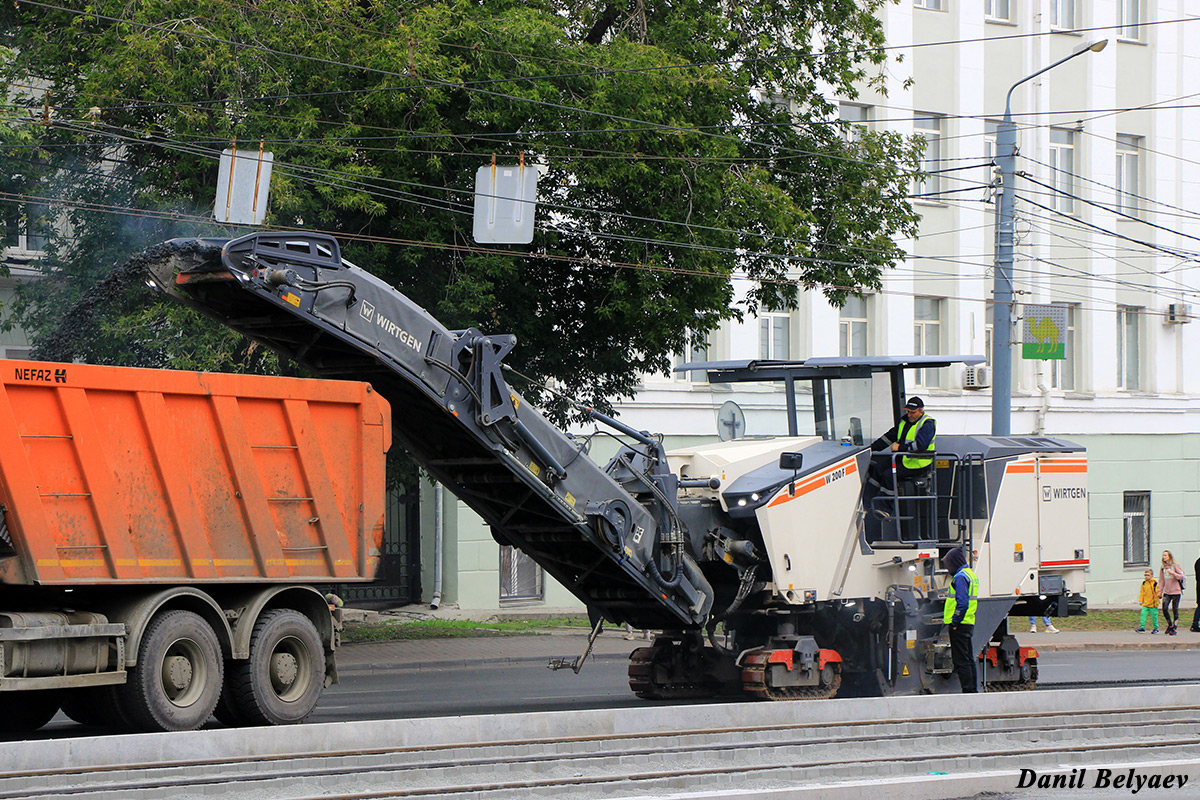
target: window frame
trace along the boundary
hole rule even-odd
[[[1116,183],[1115,190],[1117,211],[1133,216],[1139,216],[1142,210],[1140,204],[1142,177],[1142,157],[1144,137],[1128,134],[1116,134]],[[1126,171],[1132,167],[1133,173],[1133,190],[1129,191]]]
[[[1013,23],[1013,5],[1016,0],[984,0],[984,10],[985,20],[990,22]],[[1002,3],[1004,11],[1003,14],[996,13],[995,8]]]
[[[792,343],[792,314],[788,312],[760,312],[758,316],[759,324],[758,347],[759,357],[764,360],[776,360],[785,361],[791,359]],[[784,322],[783,341],[786,352],[781,355],[775,352],[778,346],[777,331],[775,323]]]
[[[1049,134],[1049,163],[1051,171],[1050,182],[1054,189],[1050,201],[1051,207],[1062,214],[1075,215],[1076,176],[1074,172],[1077,152],[1077,131],[1069,128],[1051,127]],[[1069,156],[1069,165],[1064,170],[1062,164],[1064,155]],[[1067,141],[1055,141],[1056,134],[1064,136]]]
[[[33,254],[46,252],[53,226],[53,220],[49,205],[44,203],[28,203],[9,208],[13,213],[6,213],[3,219],[3,232],[0,236],[0,250]]]
[[[1133,392],[1142,391],[1142,344],[1144,337],[1141,321],[1145,308],[1136,306],[1120,305],[1117,310],[1117,349],[1116,353],[1117,385],[1119,390]],[[1131,356],[1134,360],[1132,380],[1130,379],[1129,360]],[[1131,349],[1128,334],[1131,327],[1135,340]]]
[[[913,327],[914,333],[914,355],[942,355],[943,336],[944,298],[928,296],[914,297]],[[916,368],[914,372],[913,388],[942,388],[942,370],[938,368]],[[923,301],[931,302],[936,316],[930,319],[918,318],[917,304]],[[927,351],[926,346],[929,340],[930,327],[935,328],[934,337],[937,348],[937,353]]]
[[[1067,325],[1064,339],[1066,358],[1061,360],[1052,360],[1050,372],[1051,388],[1066,392],[1079,392],[1079,376],[1077,352],[1078,316],[1079,304],[1068,303],[1060,305],[1065,305],[1067,310]]]
[[[671,373],[670,378],[672,382],[690,384],[707,384],[707,372],[700,370],[691,370],[687,372],[676,372],[675,370],[684,363],[708,361],[712,346],[711,334],[705,337],[703,345],[698,346],[693,339],[692,332],[689,328],[685,333],[688,344],[686,352],[677,352],[672,355],[671,362]]]
[[[1123,514],[1122,518],[1123,546],[1123,567],[1128,568],[1141,568],[1150,566],[1151,542],[1151,491],[1124,491],[1123,496]],[[1136,532],[1132,528],[1132,521],[1139,518],[1143,520],[1140,545],[1144,548],[1144,560],[1135,559],[1136,553],[1132,552],[1133,540]],[[1143,499],[1142,508],[1129,508]]]
[[[861,356],[871,355],[870,326],[870,305],[868,297],[857,297],[852,295],[846,299],[846,303],[839,309],[839,357]],[[861,316],[853,316],[847,313],[847,307],[853,301],[861,302]],[[863,349],[862,353],[852,352],[855,334],[861,330]]]
[[[838,107],[838,116],[839,122],[844,123],[843,132],[843,138],[848,141],[856,141],[864,130],[869,130],[872,123],[874,106],[868,104],[841,102]],[[856,110],[859,114],[859,118],[855,119],[845,113],[851,109]]]
[[[1141,31],[1144,23],[1144,13],[1145,7],[1142,0],[1117,0],[1117,29],[1119,39],[1135,42],[1143,42]],[[1128,14],[1129,8],[1133,8],[1132,23]]]
[[[910,183],[910,192],[916,202],[935,203],[941,202],[935,197],[928,197],[920,195],[936,195],[941,192],[940,164],[944,156],[942,152],[942,143],[945,133],[945,115],[928,112],[913,112],[913,133],[924,138],[927,144],[921,155],[919,169],[927,173],[927,177],[919,181],[915,177]],[[919,124],[924,122],[937,123],[932,126]],[[932,169],[928,168],[932,162]]]
[[[1049,7],[1050,11],[1049,16],[1051,30],[1071,31],[1076,29],[1077,5],[1076,0],[1050,0]],[[1069,16],[1069,21],[1064,22],[1062,17]],[[1067,14],[1062,13],[1064,9],[1068,10]]]
[[[943,12],[947,10],[945,7],[945,0],[913,0],[914,7],[926,10]]]

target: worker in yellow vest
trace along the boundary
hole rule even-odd
[[[941,558],[942,566],[952,575],[950,591],[945,601],[943,621],[949,628],[949,638],[954,671],[958,676],[963,694],[978,692],[978,682],[976,665],[977,655],[972,644],[979,586],[978,578],[970,567],[965,548],[953,548]]]
[[[867,535],[868,541],[876,541],[884,532],[880,530],[880,519],[891,517],[898,507],[892,497],[897,491],[897,483],[912,483],[918,486],[916,494],[925,494],[930,488],[921,481],[931,472],[933,457],[906,454],[913,453],[933,453],[936,445],[936,421],[924,411],[924,404],[921,398],[915,396],[908,399],[904,407],[902,420],[871,444],[871,450],[882,455],[872,458],[863,495],[863,507],[866,513]],[[891,453],[905,453],[895,460],[894,471],[892,458],[884,458]],[[920,508],[907,508],[900,511],[911,516]],[[895,520],[889,520],[894,530],[888,538],[896,538]]]

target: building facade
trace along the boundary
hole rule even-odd
[[[1011,433],[1040,434],[1075,440],[1089,449],[1090,564],[1087,596],[1097,606],[1135,602],[1142,572],[1167,548],[1189,569],[1200,548],[1200,370],[1192,366],[1200,351],[1200,296],[1200,107],[1192,89],[1200,80],[1200,51],[1184,44],[1200,27],[1200,7],[1174,0],[906,0],[883,9],[889,47],[904,60],[887,65],[887,95],[868,92],[840,103],[842,120],[925,137],[924,178],[911,186],[922,220],[918,239],[904,242],[909,258],[884,277],[884,288],[835,308],[818,293],[803,294],[798,309],[725,326],[688,357],[801,359],[829,355],[990,354],[996,195],[996,136],[1010,86],[1096,39],[1109,39],[1104,51],[1079,56],[1015,88],[1011,105],[1018,136]],[[493,541],[485,526],[465,508],[451,502],[452,530],[445,538],[445,600],[478,609],[511,604],[574,605],[571,595]],[[633,427],[665,433],[671,446],[716,436],[719,405],[700,375],[647,376],[637,397],[619,409]],[[958,367],[909,374],[909,393],[921,395],[944,433],[986,433],[991,429],[989,372]],[[1065,305],[1065,358],[1051,361],[1022,359],[1024,304]]]

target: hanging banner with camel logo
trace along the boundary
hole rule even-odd
[[[1026,359],[1053,360],[1065,360],[1065,339],[1067,331],[1068,307],[1063,305],[1024,304],[1023,309],[1023,341],[1022,356]]]

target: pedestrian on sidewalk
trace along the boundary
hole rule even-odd
[[[1176,635],[1180,601],[1183,588],[1185,575],[1182,566],[1176,562],[1170,550],[1164,550],[1162,556],[1162,564],[1159,581],[1162,598],[1162,609],[1167,627],[1166,634],[1171,635]],[[1172,608],[1175,614],[1172,618]]]
[[[1146,633],[1146,621],[1149,616],[1152,620],[1152,634],[1158,634],[1158,606],[1160,599],[1159,586],[1151,569],[1147,568],[1144,574],[1144,580],[1141,586],[1139,600],[1142,608],[1140,622],[1137,632]]]
[[[1060,632],[1053,624],[1048,609],[1042,616],[1043,625],[1045,633],[1056,634]],[[1030,633],[1037,633],[1036,621],[1037,616],[1029,616],[1030,626]]]
[[[1195,587],[1197,602],[1197,606],[1190,629],[1191,631],[1200,633],[1200,557],[1198,557],[1194,565],[1194,571]]]

